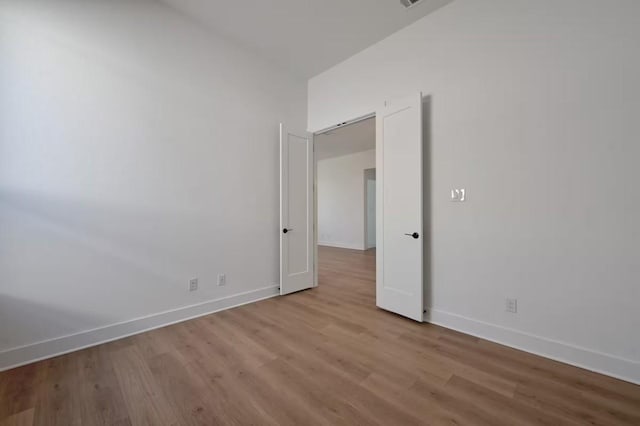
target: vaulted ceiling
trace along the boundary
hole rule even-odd
[[[204,23],[217,33],[259,53],[266,58],[278,62],[304,77],[311,77],[346,59],[448,3],[453,0],[424,0],[408,9],[396,0],[161,0],[174,8]]]

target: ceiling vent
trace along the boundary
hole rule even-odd
[[[405,6],[407,8],[409,8],[423,1],[421,0],[400,0],[401,4]]]

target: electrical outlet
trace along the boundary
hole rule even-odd
[[[506,300],[505,298],[505,308],[506,312],[515,313],[517,313],[517,299],[511,299],[507,298]]]
[[[225,286],[226,284],[226,274],[219,274],[218,277],[218,286]]]
[[[194,278],[189,281],[189,290],[190,292],[198,290],[198,278]]]

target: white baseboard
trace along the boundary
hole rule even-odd
[[[0,371],[11,369],[34,362],[126,337],[227,309],[269,298],[280,294],[278,285],[254,290],[179,308],[77,333],[10,349],[0,352]]]
[[[481,321],[435,309],[428,309],[425,315],[425,321],[511,347],[609,376],[640,385],[640,362],[622,358],[581,347],[531,334],[517,330]]]
[[[326,242],[318,241],[317,245],[321,246],[325,246],[339,248],[358,250],[364,251],[365,250],[363,246],[355,244],[340,243],[334,242]]]

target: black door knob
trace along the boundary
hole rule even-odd
[[[285,228],[284,227],[283,232],[285,234],[289,232],[289,229]]]
[[[414,238],[414,239],[418,239],[419,237],[419,233],[415,232],[411,234],[407,233],[404,235],[409,236],[410,236]]]

